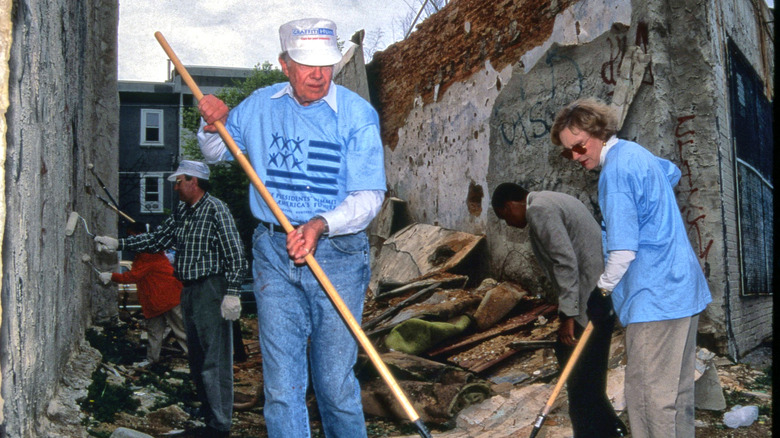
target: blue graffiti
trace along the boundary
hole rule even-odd
[[[545,137],[549,135],[557,108],[556,96],[565,97],[571,94],[570,100],[574,100],[582,94],[584,87],[584,77],[577,63],[571,57],[561,54],[555,49],[551,49],[545,58],[545,65],[549,68],[549,72],[541,72],[537,74],[544,75],[550,78],[550,86],[549,91],[544,98],[539,99],[528,106],[526,96],[526,90],[521,86],[518,93],[521,104],[514,103],[513,106],[518,106],[523,109],[517,112],[508,120],[500,121],[499,130],[503,141],[510,145],[514,145],[516,141],[523,141],[527,144],[534,140]],[[570,72],[574,72],[577,88],[575,93],[558,93],[559,82],[567,78],[566,72]]]

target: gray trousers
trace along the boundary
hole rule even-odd
[[[671,320],[629,324],[626,329],[627,364],[625,382],[625,391],[631,434],[632,438],[690,438],[695,436],[694,415],[694,376],[698,314],[694,316]]]
[[[186,328],[189,351],[188,356],[191,377],[194,381],[198,398],[201,403],[202,411],[206,416],[206,424],[211,427],[220,431],[229,431],[231,426],[233,402],[232,322],[222,318],[220,308],[227,286],[225,276],[212,276],[184,287],[181,296],[181,304]]]

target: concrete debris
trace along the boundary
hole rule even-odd
[[[508,396],[496,396],[480,404],[464,409],[458,417],[457,422],[458,430],[448,433],[437,435],[443,437],[457,437],[461,436],[478,437],[509,437],[528,436],[533,428],[533,423],[538,413],[538,409],[528,408],[532,406],[540,408],[545,405],[554,385],[546,384],[532,384],[511,390]],[[554,414],[549,416],[544,428],[546,436],[565,436],[557,433],[556,428],[567,430],[571,434],[570,423],[568,427],[561,417]],[[565,397],[560,397],[554,404],[552,412],[554,413],[565,403]],[[464,435],[463,430],[469,430],[469,435]]]
[[[381,246],[384,241],[400,230],[411,224],[415,223],[406,202],[401,199],[394,197],[387,197],[384,201],[377,215],[370,225],[369,232],[373,246],[377,243]]]
[[[132,397],[140,402],[140,406],[138,408],[139,412],[149,414],[153,409],[156,406],[167,398],[166,394],[156,389],[152,386],[145,386],[147,387],[138,388],[134,390]]]
[[[370,248],[371,269],[373,273],[377,268],[378,254],[381,249],[384,242],[391,236],[398,231],[415,222],[411,216],[408,206],[406,202],[398,198],[388,196],[384,201],[377,215],[367,230],[369,238]],[[376,293],[375,287],[370,289]]]
[[[182,429],[187,427],[192,420],[189,415],[180,407],[174,404],[154,411],[147,414],[151,421],[155,421],[161,424],[166,424],[173,428],[177,428]]]
[[[120,427],[111,432],[110,438],[153,438],[152,436],[135,430],[122,427]]]
[[[510,369],[505,372],[499,373],[495,375],[490,377],[489,380],[497,386],[507,383],[511,384],[510,389],[511,389],[516,385],[529,379],[530,375],[520,370],[514,369]],[[498,393],[502,393],[502,387],[498,389],[494,387],[494,391]]]
[[[697,348],[696,354],[695,371],[695,378],[697,381],[704,372],[716,354],[710,351],[705,348]]]
[[[425,224],[412,224],[394,234],[385,241],[378,253],[369,287],[375,296],[381,296],[382,292],[440,272],[452,271],[460,266],[484,240],[484,237]],[[464,263],[464,268],[468,269],[480,265],[477,261],[473,263]]]
[[[100,363],[101,357],[100,352],[89,345],[86,340],[82,340],[74,351],[71,358],[67,363],[67,368],[62,375],[62,380],[57,392],[49,402],[46,411],[46,416],[40,420],[39,432],[40,436],[55,437],[88,437],[87,431],[81,423],[85,416],[82,412],[77,402],[87,396],[92,374]]]
[[[487,292],[474,314],[474,318],[476,325],[479,330],[486,330],[494,325],[508,314],[520,301],[526,294],[528,293],[518,286],[505,282]]]
[[[695,403],[695,408],[700,409],[717,411],[721,411],[727,408],[725,397],[715,365],[708,365],[701,377],[695,383],[694,391]]]
[[[698,348],[696,353],[695,374],[695,408],[699,409],[719,411],[723,410],[727,407],[725,398],[716,367],[714,363],[715,354],[704,348]]]

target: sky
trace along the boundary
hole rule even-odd
[[[118,39],[120,80],[164,82],[168,75],[167,56],[155,38],[153,33],[160,31],[183,64],[188,65],[251,68],[268,60],[278,66],[277,58],[280,50],[278,27],[289,20],[313,17],[328,18],[336,22],[339,39],[347,42],[355,32],[361,29],[366,31],[364,46],[375,45],[381,49],[402,38],[401,19],[413,10],[414,0],[313,0],[307,1],[253,0],[120,0]],[[381,28],[383,35],[378,44],[374,44]]]
[[[347,42],[355,32],[362,29],[366,31],[364,46],[375,47],[380,50],[401,39],[405,30],[400,26],[404,16],[417,14],[419,0],[312,0],[306,1],[275,0],[119,0],[118,61],[119,80],[162,82],[168,79],[168,58],[154,37],[155,31],[160,31],[184,65],[251,68],[266,61],[278,66],[277,58],[280,50],[278,27],[289,20],[313,17],[328,18],[337,23],[339,39]],[[774,7],[774,0],[765,0],[770,7]]]

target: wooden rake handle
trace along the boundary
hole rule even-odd
[[[561,374],[561,375],[552,393],[545,406],[546,410],[545,414],[548,413],[561,390],[564,384],[565,384],[585,346],[587,341],[591,334],[594,328],[592,321],[589,321],[587,325]]]
[[[370,359],[394,394],[411,421],[415,423],[419,429],[425,427],[413,407],[352,314],[312,254],[307,254],[305,261],[314,274],[350,329],[366,352]],[[232,154],[283,228],[289,234],[294,228],[266,188],[246,157],[240,150],[221,121],[213,122],[218,132]],[[178,58],[161,33],[157,31],[154,35],[197,100],[203,99],[203,94]],[[428,432],[421,429],[420,434],[425,437],[429,436]]]

